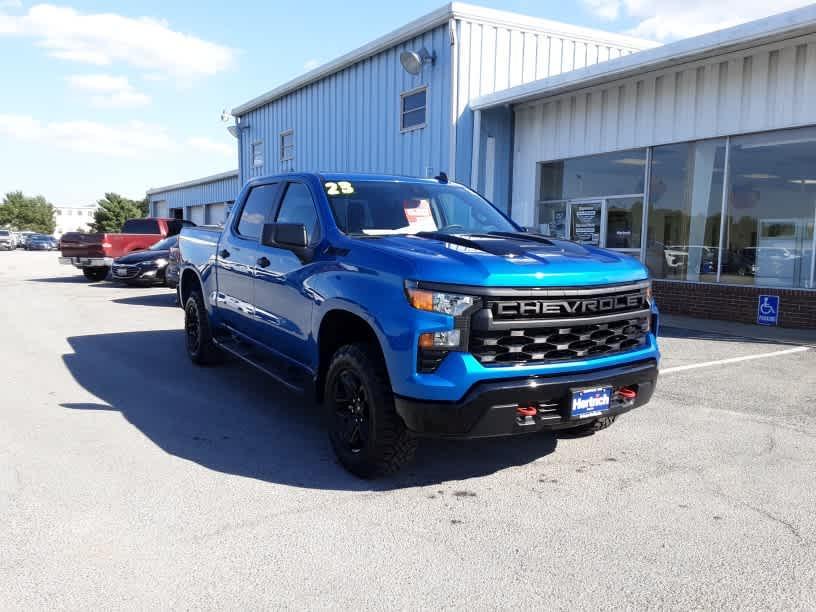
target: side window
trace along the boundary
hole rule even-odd
[[[270,210],[277,190],[277,184],[271,184],[254,187],[249,194],[241,212],[237,227],[237,232],[241,237],[251,239],[259,239],[267,214]]]
[[[317,236],[318,220],[314,202],[307,186],[301,183],[290,183],[280,206],[276,222],[281,223],[299,223],[305,225],[309,242],[313,243]]]

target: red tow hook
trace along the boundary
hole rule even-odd
[[[634,389],[628,387],[624,387],[617,390],[617,395],[625,400],[634,400],[637,396],[637,391]]]
[[[528,417],[536,416],[538,412],[537,408],[533,406],[518,406],[516,410],[519,416]]]

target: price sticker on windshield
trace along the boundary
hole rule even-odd
[[[355,193],[355,189],[351,183],[347,181],[339,181],[337,182],[326,182],[324,186],[329,196],[351,195]]]

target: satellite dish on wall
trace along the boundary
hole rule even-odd
[[[400,62],[405,71],[412,75],[418,75],[421,71],[424,64],[434,64],[437,54],[429,52],[426,48],[423,47],[417,51],[405,51],[400,54]]]

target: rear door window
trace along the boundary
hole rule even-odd
[[[124,224],[121,233],[126,234],[160,234],[161,232],[158,221],[154,219],[129,219]]]
[[[261,185],[252,188],[240,213],[236,228],[236,232],[242,237],[248,239],[259,239],[263,226],[274,204],[278,189],[278,183],[266,185]]]

